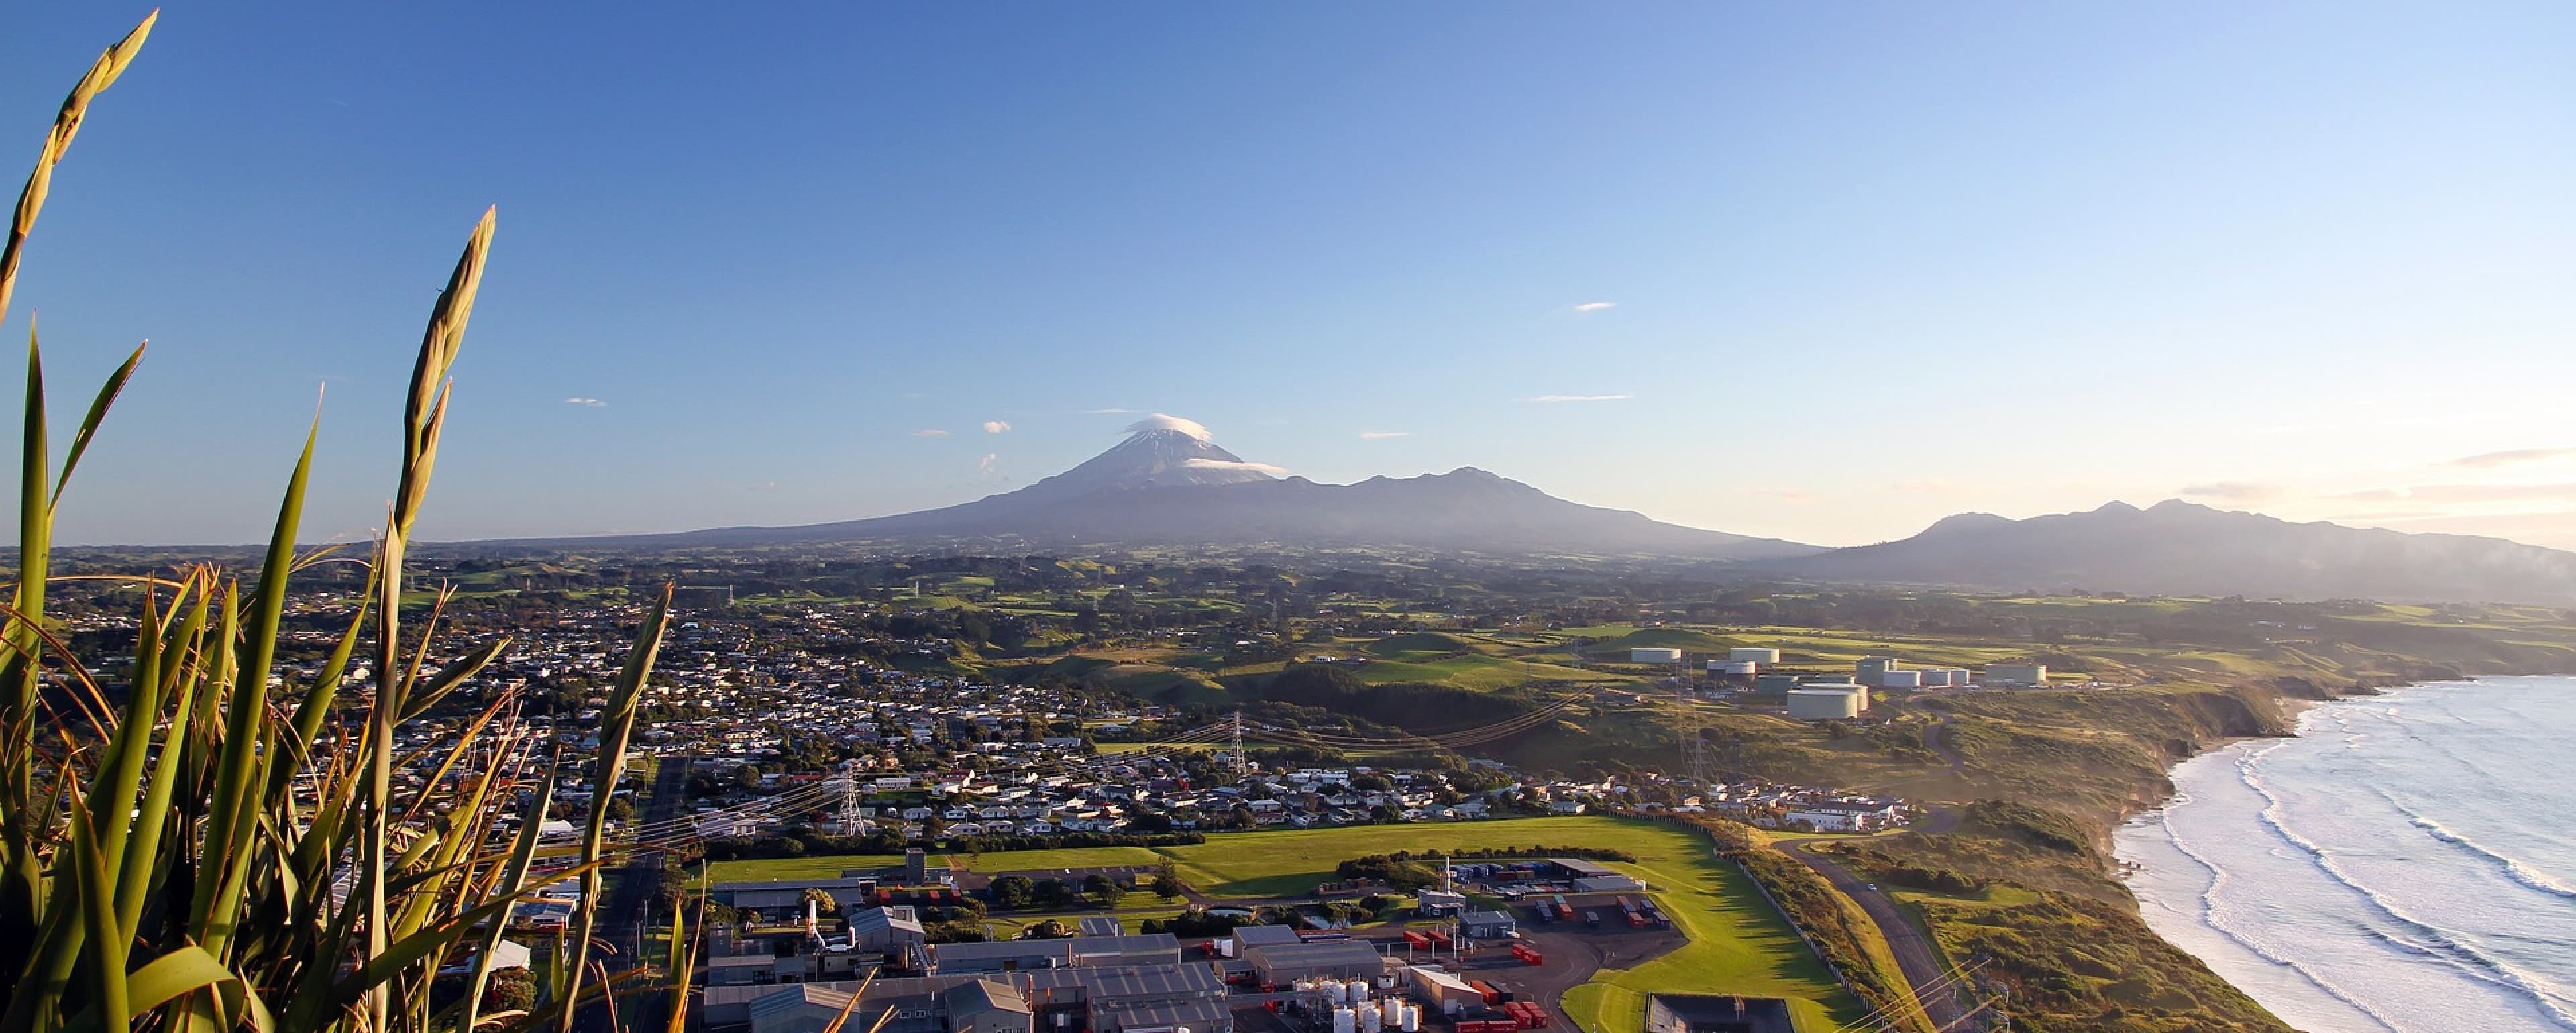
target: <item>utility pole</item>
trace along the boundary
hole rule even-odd
[[[1245,771],[1242,710],[1238,707],[1232,714],[1232,766],[1236,775],[1239,779]]]

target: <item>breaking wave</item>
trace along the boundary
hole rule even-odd
[[[2172,802],[2120,831],[2121,857],[2138,865],[2131,883],[2151,924],[2299,1028],[2327,1030],[2576,1030],[2576,844],[2553,831],[2576,814],[2576,788],[2548,776],[2576,730],[2576,679],[2530,678],[2423,687],[2368,704],[2330,704],[2307,713],[2296,739],[2243,743],[2176,768]],[[2433,998],[2447,1003],[2439,1016],[2421,1007]]]

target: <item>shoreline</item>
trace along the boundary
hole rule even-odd
[[[2329,699],[2281,696],[2278,701],[2288,729],[2284,734],[2229,736],[2166,767],[2167,791],[2155,805],[2125,814],[2109,830],[2108,854],[2114,862],[2113,876],[2130,895],[2133,908],[2158,939],[2191,958],[2288,1027],[2304,1031],[2311,1029],[2282,1014],[2279,1004],[2268,1002],[2241,978],[2225,971],[2246,959],[2226,958],[2224,964],[2210,952],[2210,944],[2175,938],[2150,915],[2150,900],[2137,884],[2141,879],[2158,873],[2147,864],[2124,856],[2121,840],[2124,832],[2162,821],[2165,810],[2188,797],[2176,776],[2184,767],[2256,743],[2286,743],[2306,736],[2306,717],[2330,704],[2383,695],[2392,690],[2418,687],[2430,683],[2410,680],[2402,684],[2364,687],[2367,691],[2340,693]],[[2187,848],[2169,826],[2152,834],[2154,840],[2211,873],[2212,891],[2225,870]],[[2246,944],[2236,942],[2201,915],[2188,920],[2210,931],[2261,965],[2285,964]],[[2289,968],[2308,978],[2295,964]],[[2463,677],[2458,681],[2475,681],[2475,677]]]
[[[2179,941],[2157,926],[2148,914],[2149,902],[2140,892],[2136,880],[2150,871],[2147,865],[2122,855],[2120,840],[2123,832],[2157,817],[2185,795],[2175,776],[2185,766],[2255,742],[2287,742],[2305,736],[2307,716],[2328,705],[2385,695],[2392,691],[2416,688],[2435,683],[2413,679],[2384,685],[2364,684],[2326,698],[2281,694],[2275,697],[2288,730],[2280,734],[2226,736],[2165,766],[2165,792],[2151,805],[2123,811],[2105,832],[2105,854],[2112,862],[2111,876],[2127,893],[2138,916],[2164,944],[2190,957],[2287,1026],[2301,1029],[2237,979],[2230,976],[2200,950]],[[2163,839],[2186,856],[2190,856],[2167,829]],[[2444,681],[2476,682],[2481,676],[2465,675]]]
[[[2398,846],[2391,829],[2424,828],[2445,844],[2473,834],[2454,814],[2476,821],[2479,809],[2455,810],[2469,800],[2441,758],[2457,755],[2437,738],[2427,744],[2389,736],[2390,730],[2455,728],[2473,715],[2519,714],[2534,696],[2495,693],[2430,693],[2414,697],[2401,720],[2397,706],[2375,709],[2361,692],[2283,708],[2293,726],[2288,735],[2236,736],[2197,752],[2166,769],[2171,789],[2156,806],[2130,814],[2113,830],[2115,874],[2156,937],[2195,960],[2283,1023],[2302,1030],[2416,1030],[2418,1018],[2391,987],[2408,986],[2408,993],[2474,990],[2487,1019],[2505,1023],[2480,1028],[2560,1028],[2574,1022],[2567,1011],[2565,954],[2526,954],[2490,913],[2435,902],[2475,898],[2496,877],[2494,866],[2460,859],[2441,860],[2440,847]],[[2369,784],[2372,772],[2424,772],[2427,794],[2405,800],[2352,790]],[[2501,674],[2407,682],[2405,689],[2474,687],[2518,678]],[[2324,702],[2361,702],[2366,706],[2337,718],[2319,717]],[[2429,848],[2434,868],[2398,869],[2410,853]],[[2548,801],[2554,794],[2546,786],[2524,782],[2518,791]],[[2475,843],[2475,852],[2511,869],[2505,857]]]

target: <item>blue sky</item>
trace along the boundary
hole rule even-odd
[[[1950,511],[2037,513],[2178,496],[2294,517],[2497,534],[2576,548],[2576,436],[2561,398],[2576,369],[2576,7],[2536,4],[1235,5],[172,5],[133,71],[96,105],[32,240],[5,337],[38,314],[62,411],[139,338],[154,346],[67,506],[65,536],[81,542],[233,542],[261,537],[319,386],[329,385],[310,537],[364,538],[390,492],[399,392],[425,311],[475,216],[497,202],[501,226],[423,533],[445,539],[836,520],[941,505],[1024,484],[1111,445],[1134,409],[1196,418],[1241,456],[1331,482],[1479,465],[1576,499],[1697,525],[1840,545],[1901,536]],[[15,180],[71,79],[145,9],[81,3],[12,13],[0,58],[0,169]]]

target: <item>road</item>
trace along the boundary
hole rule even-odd
[[[632,851],[626,864],[612,872],[595,929],[595,941],[614,949],[617,953],[602,960],[610,973],[632,967],[643,944],[654,898],[659,888],[664,856],[660,850]],[[678,819],[685,804],[689,760],[685,758],[664,758],[659,764],[654,781],[636,807],[632,825]],[[578,1014],[575,1028],[583,1033],[615,1033],[620,1020],[631,1026],[647,1028],[667,1001],[667,995],[659,991],[629,995],[613,1009],[604,1004],[589,1006]]]
[[[1965,761],[1948,742],[1948,734],[1955,716],[1945,709],[1938,712],[1938,722],[1924,729],[1921,736],[1921,745],[1941,758],[1948,766],[1951,773],[1956,776],[1965,777]]]
[[[1927,993],[1922,989],[1940,982],[1949,972],[1935,945],[1907,919],[1892,897],[1859,878],[1830,857],[1813,851],[1816,841],[1784,842],[1781,848],[1816,871],[1861,906],[1889,944],[1903,975],[1936,1029],[1950,1029],[1970,1014],[1954,988]],[[1958,819],[1955,808],[1937,808],[1917,827],[1922,832],[1936,834],[1955,825]]]

